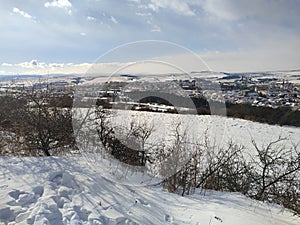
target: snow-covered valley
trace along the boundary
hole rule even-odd
[[[163,191],[161,186],[149,186],[139,187],[119,184],[103,177],[101,167],[91,168],[84,157],[79,155],[71,157],[25,158],[0,157],[0,184],[0,224],[199,224],[210,225],[223,224],[238,225],[242,224],[279,225],[294,225],[299,224],[300,218],[295,216],[288,210],[284,209],[279,206],[266,204],[250,199],[238,193],[227,193],[208,191],[204,193],[196,193],[192,196],[184,197]]]

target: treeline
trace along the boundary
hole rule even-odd
[[[222,107],[226,106],[226,112],[228,117],[239,118],[257,122],[272,124],[285,125],[295,126],[300,127],[300,110],[295,110],[290,107],[284,107],[272,108],[264,106],[253,106],[249,104],[238,104],[226,103],[226,104],[218,102],[212,101],[208,101],[203,98],[196,98],[192,97],[193,102],[194,102],[197,109],[198,114],[207,115],[211,115],[211,106],[216,107],[222,108]]]
[[[257,122],[272,124],[285,125],[295,126],[300,127],[300,110],[295,110],[290,107],[286,107],[272,108],[264,106],[253,106],[249,104],[242,104],[222,103],[214,101],[208,100],[203,97],[190,97],[199,115],[211,115],[211,107],[220,108],[220,109],[226,107],[226,112],[228,117],[240,118]],[[154,96],[148,96],[138,101],[144,103],[155,103],[167,105],[172,105],[170,101]],[[169,94],[164,94],[166,99],[170,99],[177,103],[177,107],[191,107],[186,104],[188,98],[181,96],[176,96]],[[214,114],[218,114],[218,110],[214,110]],[[171,111],[172,114],[177,112]]]
[[[227,115],[230,117],[240,118],[253,121],[271,124],[286,125],[296,126],[299,127],[300,125],[300,111],[298,110],[293,110],[293,109],[289,107],[285,107],[273,108],[261,106],[259,107],[253,106],[246,104],[226,104],[227,111]]]

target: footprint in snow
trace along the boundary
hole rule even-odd
[[[165,221],[169,223],[172,223],[173,221],[173,216],[166,214],[165,217]]]
[[[1,184],[0,189],[5,189],[9,186],[7,185],[2,185]]]
[[[8,207],[0,209],[0,223],[1,225],[3,221],[4,224],[8,224],[6,223],[11,222],[15,220],[15,215],[14,211],[13,211]]]
[[[136,198],[136,203],[142,204],[142,205],[147,207],[151,207],[151,205],[146,201],[142,199],[138,198]]]
[[[8,193],[9,196],[14,199],[14,200],[7,203],[9,205],[14,205],[25,206],[35,202],[37,198],[37,196],[33,193],[24,192],[24,191],[15,190]]]
[[[22,192],[18,190],[16,190],[9,192],[8,195],[16,200],[16,198],[17,200],[20,194],[24,194],[26,192]]]
[[[116,225],[121,225],[125,224],[132,225],[140,225],[140,224],[128,218],[122,217],[118,218],[117,218],[115,222]]]

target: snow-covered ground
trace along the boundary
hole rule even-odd
[[[153,125],[153,133],[151,139],[148,141],[154,143],[162,139],[168,139],[172,134],[177,124],[180,123],[181,129],[186,131],[188,136],[192,139],[191,141],[198,143],[205,140],[205,134],[217,146],[223,147],[231,141],[236,144],[244,146],[249,149],[253,149],[252,139],[259,146],[265,146],[271,142],[276,140],[280,137],[286,139],[279,143],[287,146],[285,147],[290,147],[294,145],[300,144],[300,128],[291,126],[286,126],[272,125],[245,120],[236,118],[232,118],[220,116],[202,115],[194,115],[172,114],[161,113],[141,112],[126,110],[114,110],[113,126],[117,126],[128,127],[131,121],[136,121],[141,123],[145,122],[150,125]]]
[[[123,185],[104,178],[101,166],[92,168],[85,157],[79,155],[66,157],[30,158],[0,157],[0,224],[134,224],[192,224],[215,225],[219,224],[238,225],[254,225],[295,225],[300,223],[300,218],[295,216],[290,212],[278,206],[266,204],[249,199],[238,193],[229,193],[213,192],[197,193],[191,196],[183,197],[163,191],[161,186],[141,186]]]
[[[295,225],[300,224],[300,218],[294,215],[288,210],[276,205],[267,204],[250,199],[238,193],[230,193],[207,191],[203,192],[197,191],[194,195],[184,197],[164,191],[160,185],[145,174],[139,172],[133,173],[125,171],[121,164],[116,166],[115,161],[107,158],[103,154],[87,153],[82,155],[78,154],[72,156],[36,158],[0,157],[0,224],[140,224],[192,224],[215,225],[219,224],[238,225],[256,224],[263,225]],[[295,127],[283,127],[258,123],[239,119],[227,118],[216,116],[198,116],[115,110],[114,122],[116,125],[127,126],[132,119],[136,121],[146,121],[154,124],[154,134],[152,138],[156,142],[160,138],[166,138],[170,132],[170,128],[180,121],[189,132],[195,134],[194,140],[201,139],[206,131],[210,138],[223,145],[231,139],[236,143],[250,147],[252,138],[260,145],[266,144],[271,140],[275,140],[280,135],[287,138],[286,145],[299,142],[300,129]],[[127,175],[129,180],[123,182]]]

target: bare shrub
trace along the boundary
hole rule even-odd
[[[249,171],[248,178],[252,186],[251,190],[246,194],[249,196],[256,199],[281,204],[296,211],[298,213],[300,213],[300,162],[300,153],[297,144],[290,148],[286,147],[282,142],[284,138],[279,137],[279,138],[265,146],[258,146],[253,139],[252,142],[257,154],[253,156],[250,163],[251,167]]]
[[[113,127],[110,120],[112,115],[110,111],[100,106],[96,108],[96,117],[95,119],[97,127],[97,131],[101,142],[104,148],[113,156],[120,161],[127,164],[137,166],[145,166],[147,162],[150,162],[150,153],[146,147],[146,141],[151,135],[153,131],[153,126],[148,125],[145,121],[140,123],[132,121],[128,127],[121,127],[119,126]]]
[[[243,157],[243,146],[239,146],[229,142],[227,147],[223,147],[211,146],[206,143],[204,149],[204,154],[202,158],[202,163],[204,164],[198,175],[197,188],[211,189],[225,191],[241,191],[245,192],[247,188],[245,174],[247,170],[247,167]]]
[[[175,141],[169,148],[165,147],[161,152],[163,158],[167,158],[167,160],[161,160],[162,168],[162,176],[167,170],[173,172],[173,175],[166,178],[163,182],[163,187],[169,191],[184,195],[192,193],[195,187],[203,190],[210,189],[221,191],[240,192],[252,198],[263,201],[280,204],[287,208],[294,210],[298,215],[300,212],[300,154],[297,144],[290,148],[288,148],[281,142],[286,139],[279,138],[265,146],[258,146],[253,140],[253,145],[256,151],[254,155],[250,153],[250,160],[245,158],[246,152],[244,147],[229,142],[227,148],[220,148],[210,144],[206,135],[204,144],[196,144],[194,148],[192,144],[187,142],[186,133],[180,134],[177,126],[174,133]],[[183,166],[177,163],[183,160],[187,160]],[[197,149],[188,155],[192,148]],[[185,157],[189,157],[188,161]]]
[[[162,183],[164,188],[171,192],[175,192],[181,194],[182,196],[193,192],[196,186],[198,169],[199,165],[199,156],[201,156],[201,150],[198,145],[192,144],[189,140],[187,134],[187,130],[182,130],[181,125],[182,124],[178,123],[173,131],[172,140],[173,140],[170,146],[160,146],[162,147],[159,152],[160,174],[165,178]]]

